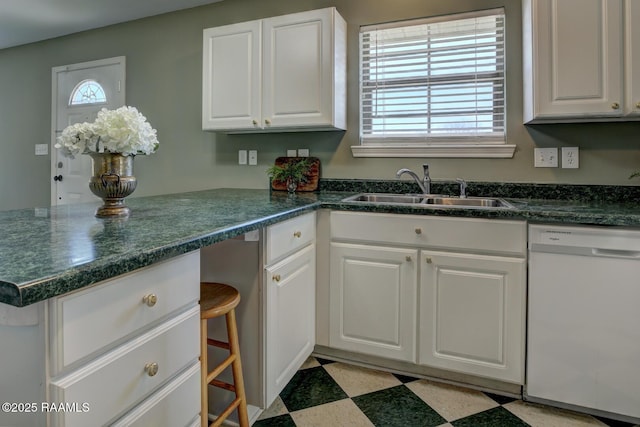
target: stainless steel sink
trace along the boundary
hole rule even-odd
[[[465,207],[490,208],[513,208],[513,206],[504,200],[497,198],[471,197],[464,198],[448,197],[425,197],[424,203],[431,205]]]
[[[342,199],[344,201],[363,202],[385,204],[419,204],[424,202],[425,197],[420,195],[392,194],[380,193],[364,193]]]
[[[353,202],[370,203],[380,205],[410,205],[418,207],[430,208],[444,208],[448,207],[453,208],[492,209],[514,209],[513,205],[500,198],[476,197],[469,197],[463,198],[438,195],[395,194],[379,193],[363,193],[348,197],[342,200],[344,202]]]

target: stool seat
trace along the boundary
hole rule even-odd
[[[215,318],[225,314],[236,307],[240,301],[240,293],[234,288],[225,284],[209,282],[202,282],[200,285],[200,317],[203,319]]]
[[[240,427],[249,427],[246,399],[243,378],[235,313],[235,309],[240,301],[240,294],[234,287],[225,284],[210,282],[200,282],[201,352],[201,426],[220,426],[231,413],[237,409]],[[213,423],[209,424],[208,417],[208,390],[209,384],[235,393],[236,397],[216,419]],[[209,319],[225,316],[228,342],[218,341],[208,337],[207,326]],[[229,356],[217,366],[210,370],[208,366],[208,346],[218,347],[229,351]],[[229,366],[231,366],[233,378],[233,385],[217,379],[217,377]]]

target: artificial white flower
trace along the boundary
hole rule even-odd
[[[77,155],[89,151],[96,151],[90,149],[91,146],[95,147],[100,136],[95,133],[93,124],[84,122],[71,125],[64,129],[59,137],[57,137],[57,142],[54,147],[61,149],[64,155],[73,158]]]
[[[124,106],[114,110],[101,109],[93,123],[83,123],[68,126],[57,139],[55,147],[61,149],[63,154],[73,158],[76,154],[92,152],[104,152],[119,153],[126,156],[140,154],[151,154],[155,152],[159,145],[156,135],[156,130],[152,128],[145,118],[135,107]]]

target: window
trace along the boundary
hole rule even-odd
[[[77,85],[72,92],[70,97],[69,104],[71,106],[77,105],[94,104],[106,103],[107,101],[106,95],[104,90],[100,84],[94,80],[84,80]]]
[[[515,146],[506,145],[505,132],[505,103],[504,10],[492,10],[362,27],[360,34],[360,146],[352,147],[355,157],[392,157],[437,156],[444,157],[512,157]]]

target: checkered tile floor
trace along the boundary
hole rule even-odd
[[[482,392],[416,378],[408,377],[311,357],[296,374],[270,408],[254,423],[254,427],[347,427],[374,426],[379,427],[474,426],[495,426],[499,427],[524,426],[564,427],[601,426],[630,427],[630,424],[557,409]]]

